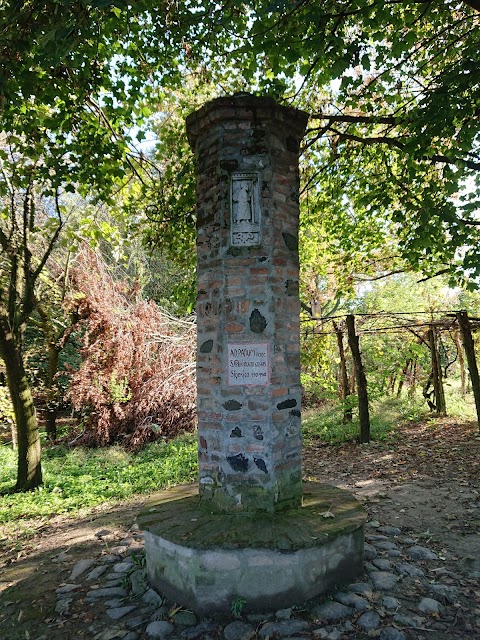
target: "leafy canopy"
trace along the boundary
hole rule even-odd
[[[366,229],[379,219],[399,237],[401,256],[413,266],[433,273],[443,270],[472,277],[480,275],[477,220],[480,159],[478,132],[480,100],[480,77],[478,73],[480,3],[454,0],[408,1],[386,0],[274,0],[207,2],[203,0],[151,2],[45,0],[41,2],[4,2],[0,40],[3,64],[0,68],[1,127],[38,156],[39,147],[47,159],[45,171],[62,183],[87,185],[105,198],[133,177],[146,184],[152,200],[157,194],[146,171],[148,160],[135,144],[151,113],[164,104],[189,76],[199,86],[209,86],[209,96],[241,89],[274,96],[280,101],[307,109],[312,115],[306,146],[305,166],[311,213],[318,216],[342,213],[335,238],[338,244],[349,243],[347,230],[354,224]],[[332,196],[326,204],[320,195],[326,191]],[[173,239],[180,244],[186,236],[183,232]],[[381,229],[376,238],[380,247],[384,240]]]

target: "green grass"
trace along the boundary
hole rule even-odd
[[[0,525],[5,525],[5,530],[34,531],[35,525],[27,521],[39,519],[46,523],[51,517],[61,514],[80,515],[99,505],[110,504],[154,491],[167,486],[196,480],[197,474],[197,447],[195,434],[187,434],[169,442],[159,441],[134,454],[115,446],[101,449],[69,448],[65,446],[45,446],[42,461],[44,486],[32,492],[14,494],[9,492],[15,484],[16,468],[16,455],[9,445],[0,446]],[[430,415],[423,398],[408,399],[403,397],[399,399],[394,396],[372,401],[370,408],[372,439],[393,441],[397,436],[398,426],[404,422],[425,419]],[[303,428],[305,445],[318,440],[333,445],[357,438],[359,431],[358,419],[347,425],[342,424],[342,411],[339,405],[328,404],[319,409],[304,411]],[[473,398],[470,393],[465,400],[461,399],[456,383],[446,385],[447,409],[449,414],[463,420],[476,419]]]
[[[318,411],[310,410],[306,411],[303,421],[303,429],[304,441],[306,446],[313,440],[318,440],[333,445],[357,439],[360,431],[357,413],[355,410],[352,422],[344,424],[342,420],[343,416],[342,409],[339,404],[329,403]],[[400,423],[421,418],[426,412],[423,404],[416,399],[412,400],[392,398],[384,398],[370,403],[371,438],[376,441],[395,438],[395,429]]]
[[[431,415],[424,399],[420,394],[413,398],[391,396],[375,400],[370,403],[371,437],[373,441],[392,440],[396,439],[398,426],[406,422],[422,420]],[[351,423],[343,424],[342,419],[342,409],[339,403],[330,403],[317,410],[308,410],[304,413],[303,424],[304,441],[306,446],[313,440],[318,440],[330,444],[336,444],[357,439],[360,431],[358,419],[354,410],[354,419]],[[476,420],[475,408],[472,394],[468,394],[466,398],[462,399],[455,380],[445,385],[446,402],[448,415],[464,420]]]
[[[82,511],[105,503],[128,499],[139,494],[149,493],[164,487],[194,480],[197,474],[197,447],[195,434],[187,434],[169,442],[158,441],[149,445],[139,453],[129,453],[118,447],[110,447],[102,449],[91,449],[81,448],[69,449],[65,446],[57,446],[44,449],[42,459],[44,486],[32,492],[13,494],[6,493],[15,485],[16,465],[16,454],[9,446],[0,447],[0,495],[0,513],[0,523],[10,523],[24,519],[45,518],[64,513],[77,514]]]

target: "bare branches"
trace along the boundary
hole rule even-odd
[[[61,208],[59,201],[59,194],[57,189],[55,196],[55,205],[59,222],[58,223],[57,227],[51,237],[47,248],[44,253],[37,267],[33,273],[33,280],[35,281],[38,277],[43,269],[54,248],[56,244],[61,231],[63,228],[64,222],[62,217]]]

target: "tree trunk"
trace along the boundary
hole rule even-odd
[[[21,352],[16,347],[13,341],[0,330],[0,350],[5,364],[7,381],[14,411],[18,445],[18,459],[16,491],[27,491],[42,485],[41,454],[41,446],[37,419],[31,390],[25,370]]]
[[[411,363],[411,359],[409,359],[402,370],[402,374],[399,380],[397,390],[397,397],[400,397],[402,392],[405,381],[407,379],[409,368],[410,370]]]
[[[343,423],[352,422],[352,408],[348,401],[348,398],[350,394],[350,389],[343,340],[343,332],[334,321],[333,324],[334,330],[336,334],[339,353],[340,363],[341,396],[343,404]]]
[[[18,448],[18,444],[17,429],[15,421],[13,421],[11,425],[11,427],[12,447],[15,452]]]
[[[395,373],[389,377],[388,381],[388,385],[387,389],[388,395],[393,395],[397,379],[397,374]]]
[[[465,398],[467,389],[467,380],[466,376],[465,363],[464,350],[462,346],[459,334],[456,332],[454,336],[454,341],[457,349],[459,365],[460,369],[461,387],[461,392],[462,398]]]
[[[360,442],[365,443],[370,441],[370,426],[369,411],[367,387],[367,383],[359,346],[359,339],[355,332],[355,320],[353,315],[347,315],[346,322],[348,333],[348,340],[354,365],[357,388],[360,428]]]
[[[443,383],[442,370],[438,350],[438,346],[437,333],[435,328],[431,327],[428,332],[428,336],[431,353],[432,369],[432,380],[434,389],[435,403],[435,409],[437,414],[442,416],[446,415],[446,407]]]
[[[480,427],[480,381],[477,363],[476,359],[474,341],[472,335],[467,311],[457,312],[456,316],[461,330],[463,343],[469,371],[471,384],[474,396],[477,415],[477,421]]]

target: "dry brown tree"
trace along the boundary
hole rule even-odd
[[[195,420],[195,323],[191,320],[177,319],[162,310],[152,301],[142,299],[137,285],[130,286],[113,278],[101,257],[87,248],[81,254],[77,265],[72,271],[74,295],[69,303],[76,306],[84,331],[81,367],[72,373],[68,396],[76,410],[86,409],[87,418],[83,434],[77,439],[79,443],[96,446],[118,442],[129,448],[137,448],[146,442],[162,437],[171,437],[182,431],[193,429]]]

